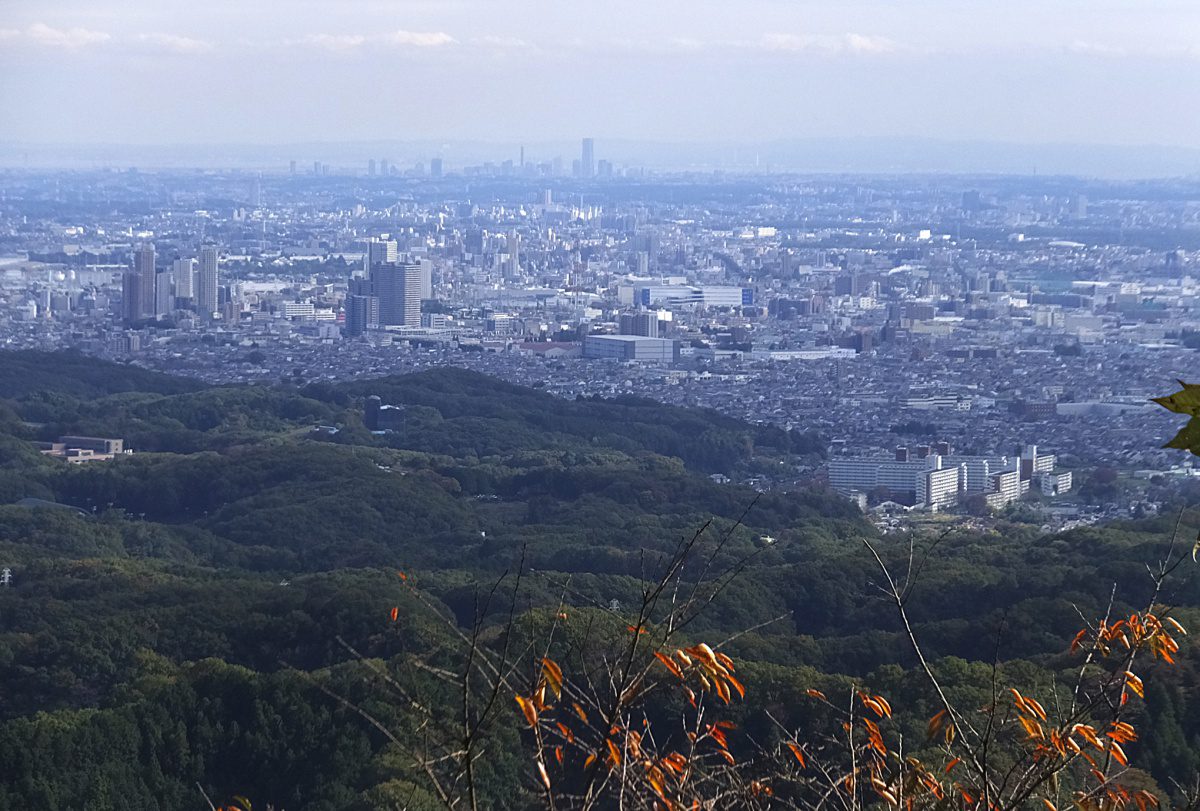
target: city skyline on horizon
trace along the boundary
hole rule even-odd
[[[976,141],[911,138],[780,139],[761,142],[680,142],[584,137],[569,141],[449,139],[203,144],[46,144],[0,142],[0,169],[77,170],[143,169],[149,171],[251,171],[292,175],[321,173],[442,177],[446,173],[517,175],[531,177],[620,178],[628,173],[724,170],[740,174],[945,175],[1067,176],[1102,179],[1182,178],[1200,175],[1200,149],[1160,146]]]
[[[640,4],[619,0],[614,7],[559,7],[537,0],[506,3],[351,0],[332,21],[317,2],[243,5],[222,0],[197,9],[178,2],[83,3],[67,0],[50,6],[17,0],[0,13],[0,109],[6,110],[0,141],[36,144],[220,144],[376,140],[382,132],[414,140],[555,141],[584,137],[682,143],[854,137],[1200,148],[1200,138],[1187,113],[1200,98],[1200,8],[1175,0],[982,4],[967,10],[941,0],[917,0],[895,5],[859,0],[837,5],[752,0],[733,9],[712,2]]]

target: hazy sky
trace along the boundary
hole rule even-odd
[[[168,143],[450,138],[489,140],[603,138],[694,141],[854,135],[1123,144],[1168,144],[1200,148],[1200,0],[478,0],[0,0],[0,141]]]

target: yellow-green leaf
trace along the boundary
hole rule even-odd
[[[1200,384],[1190,384],[1178,381],[1183,388],[1180,391],[1168,396],[1157,398],[1152,398],[1153,401],[1173,412],[1195,417],[1200,415]]]

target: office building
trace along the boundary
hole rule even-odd
[[[594,139],[590,138],[583,138],[581,148],[581,157],[579,165],[579,174],[581,177],[588,178],[594,177],[596,170],[594,152]]]
[[[433,178],[443,178],[444,170],[443,158],[433,158],[430,162],[430,176]]]
[[[423,274],[421,264],[406,263],[402,264],[380,264],[371,266],[370,279],[372,294],[379,300],[379,322],[381,326],[420,326],[420,311]]]
[[[219,280],[218,270],[219,260],[219,250],[217,246],[211,245],[201,246],[195,286],[195,299],[197,312],[204,317],[211,317],[218,310],[219,304],[218,296]]]
[[[369,272],[371,267],[381,264],[395,264],[398,259],[398,243],[394,240],[378,239],[374,238],[368,241],[365,256],[365,269]]]
[[[494,314],[485,319],[485,332],[491,333],[500,336],[512,335],[516,322],[513,316],[508,314]]]
[[[644,363],[672,364],[679,360],[680,353],[678,342],[668,339],[627,335],[599,335],[585,337],[583,352],[585,358]]]
[[[972,400],[959,394],[939,394],[905,398],[904,407],[908,409],[934,411],[940,410],[953,411],[971,411]]]
[[[506,256],[503,261],[502,268],[502,274],[505,279],[512,279],[517,278],[520,274],[520,236],[515,232],[511,232],[506,239]]]
[[[154,318],[156,314],[156,252],[153,245],[148,245],[136,250],[134,260],[134,267],[140,278],[139,311],[141,318]]]
[[[141,320],[141,306],[140,302],[141,290],[141,274],[131,268],[122,273],[122,317],[125,322],[132,323]]]
[[[126,453],[123,439],[75,436],[62,436],[55,442],[41,442],[37,444],[43,455],[63,459],[72,464],[80,464],[88,462],[111,460],[117,456]]]
[[[354,294],[347,297],[345,308],[346,312],[345,327],[345,333],[347,337],[357,337],[363,335],[370,329],[378,327],[379,311],[379,298],[370,295]]]
[[[661,284],[636,285],[633,290],[632,302],[647,307],[660,304],[668,308],[688,306],[733,307],[749,306],[753,304],[753,289],[730,286],[696,286]]]
[[[160,318],[174,311],[175,307],[175,297],[176,293],[173,278],[173,274],[170,270],[163,268],[154,275],[155,295],[155,318]]]
[[[364,427],[373,432],[404,430],[405,424],[406,408],[401,405],[384,404],[379,396],[369,396],[364,406],[363,419]]]
[[[282,313],[285,319],[296,319],[313,318],[315,314],[315,305],[310,301],[282,302]]]
[[[195,278],[197,263],[195,259],[188,258],[186,259],[177,259],[173,262],[172,271],[175,287],[176,298],[189,301],[195,296]]]
[[[419,261],[420,267],[420,299],[424,301],[433,299],[433,265],[432,260],[427,259],[423,259]]]
[[[637,336],[655,338],[659,338],[659,320],[657,311],[626,313],[620,315],[619,324],[619,331],[621,335]]]

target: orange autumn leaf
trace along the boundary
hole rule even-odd
[[[1126,680],[1126,684],[1135,694],[1144,699],[1144,688],[1142,680],[1130,671],[1125,671],[1124,674]]]
[[[1123,766],[1128,766],[1128,761],[1123,749],[1116,741],[1111,741],[1109,744],[1109,749],[1114,759]]]
[[[931,739],[937,736],[942,730],[945,724],[948,712],[944,709],[934,715],[929,721],[927,727],[927,737]]]
[[[797,744],[789,742],[787,745],[791,752],[802,768],[806,767],[806,761],[800,746]]]
[[[619,749],[611,739],[607,739],[606,743],[609,750],[609,763],[614,766],[620,765],[621,761],[621,754]]]
[[[654,656],[677,678],[682,680],[684,677],[683,673],[679,666],[669,657],[660,652],[655,652]]]
[[[543,674],[548,684],[556,697],[561,696],[563,684],[563,674],[559,665],[549,658],[543,657],[541,661],[542,665]]]
[[[537,709],[532,699],[527,698],[517,693],[514,697],[530,727],[536,726],[538,718]]]

